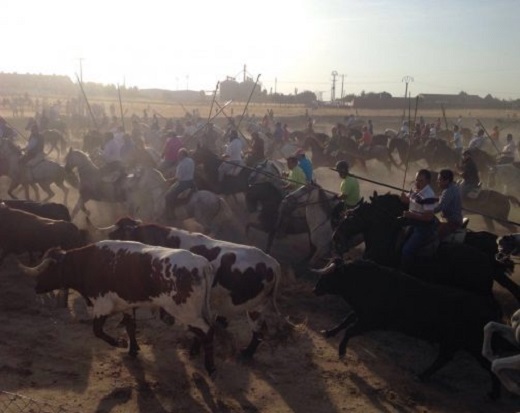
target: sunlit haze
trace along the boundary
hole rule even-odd
[[[246,74],[256,80],[259,73],[262,87],[269,92],[290,94],[307,90],[320,93],[324,101],[331,98],[332,73],[336,72],[336,98],[351,93],[387,91],[397,97],[404,94],[403,76],[411,76],[410,91],[413,96],[419,93],[457,93],[461,91],[482,96],[489,94],[501,99],[520,98],[520,32],[518,25],[520,2],[515,0],[433,0],[267,0],[259,1],[237,0],[202,0],[189,2],[150,0],[144,2],[112,0],[81,2],[74,0],[3,0],[0,21],[1,54],[0,72],[67,75],[74,80],[77,72],[86,81],[146,88],[213,90],[218,80],[231,76],[241,81],[245,64]]]

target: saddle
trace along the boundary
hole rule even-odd
[[[35,175],[35,170],[40,163],[46,160],[44,155],[43,153],[39,153],[25,163],[23,170],[25,177],[28,181],[34,181]]]
[[[178,195],[176,199],[176,206],[185,205],[188,203],[191,198],[191,197],[197,190],[197,188],[187,188]]]
[[[227,170],[224,176],[233,177],[235,177],[239,175],[243,168],[243,166],[238,164],[237,165],[233,165],[228,171]]]

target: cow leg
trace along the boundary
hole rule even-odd
[[[333,328],[328,330],[321,330],[320,333],[326,338],[334,337],[337,333],[346,328],[347,328],[348,325],[357,320],[357,318],[353,310],[347,314],[347,315],[343,321],[339,324]]]
[[[451,361],[454,355],[453,349],[448,349],[445,345],[441,344],[437,357],[434,361],[428,368],[418,375],[419,380],[425,381],[431,377],[434,373],[440,369],[450,361]]]
[[[510,377],[512,371],[520,369],[520,355],[513,355],[515,356],[505,357],[495,360],[492,364],[492,372],[499,378],[502,383],[510,392],[520,395],[520,386],[514,378]],[[491,397],[493,395],[493,391],[490,396]]]
[[[76,216],[80,209],[85,211],[85,207],[83,199],[82,199],[80,195],[71,213],[71,218],[73,218]]]
[[[103,331],[103,327],[105,323],[108,316],[99,316],[94,318],[93,323],[93,330],[96,337],[101,339],[106,342],[110,345],[114,347],[126,347],[126,343],[122,340],[117,340],[112,337],[108,335]]]
[[[130,315],[125,313],[121,322],[121,324],[125,326],[129,341],[129,355],[134,358],[136,357],[140,349],[137,342],[136,337],[136,331],[135,312],[134,317]]]
[[[350,325],[346,327],[344,335],[342,340],[339,345],[338,350],[338,354],[340,359],[345,358],[346,350],[349,339],[360,334],[363,330],[362,326],[358,323],[358,319],[359,318],[355,317]]]
[[[214,330],[210,327],[207,333],[204,333],[200,328],[189,326],[189,330],[193,332],[199,340],[203,343],[205,352],[205,366],[206,370],[211,377],[216,370],[214,363],[214,357],[213,340]]]

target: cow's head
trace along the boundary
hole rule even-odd
[[[316,284],[314,288],[314,294],[318,296],[329,294],[339,294],[341,290],[340,287],[341,276],[340,272],[340,268],[344,265],[342,259],[335,259],[330,262],[324,268],[317,270],[310,270],[319,276],[318,282]]]
[[[58,248],[54,248],[46,252],[41,263],[35,267],[27,267],[20,263],[18,263],[21,270],[26,274],[35,277],[37,282],[35,289],[36,293],[41,294],[50,292],[54,290],[67,287],[63,267],[63,262],[67,252]]]
[[[141,221],[129,217],[125,217],[120,219],[113,225],[108,233],[109,239],[114,240],[136,240],[134,233],[135,229],[139,227],[142,223]]]

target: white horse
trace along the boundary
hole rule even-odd
[[[286,196],[283,202],[293,209],[300,208],[304,208],[306,220],[309,230],[311,243],[314,248],[314,252],[309,262],[311,266],[317,263],[320,258],[324,258],[330,251],[333,233],[331,219],[332,213],[336,207],[340,202],[335,193],[326,191],[318,185],[310,184],[301,187]]]
[[[173,180],[166,180],[159,170],[152,168],[142,168],[127,177],[125,184],[126,202],[131,214],[137,216],[146,221],[157,221],[163,216],[166,207],[164,195],[171,185]],[[227,223],[233,219],[233,214],[229,206],[223,198],[207,190],[199,190],[189,194],[189,199],[183,202],[183,194],[178,199],[179,205],[175,207],[176,217],[182,220],[192,218],[204,227],[204,230],[210,233],[216,233]]]
[[[482,355],[491,362],[491,370],[500,380],[505,387],[511,392],[520,395],[520,384],[518,381],[518,375],[515,376],[515,370],[520,370],[520,310],[518,310],[511,316],[511,326],[495,322],[489,322],[484,328],[484,338],[483,342]],[[502,357],[493,353],[491,341],[493,334],[498,334],[518,349],[518,354],[510,356]]]

